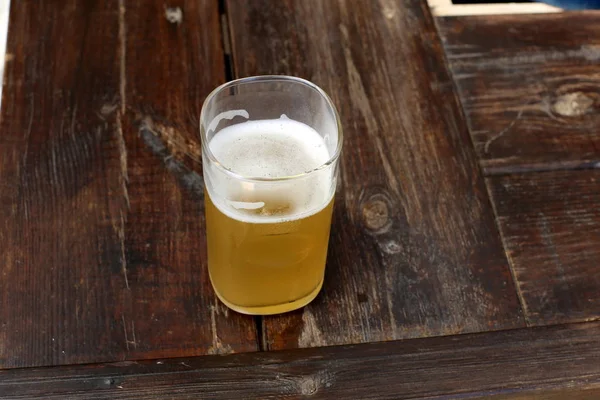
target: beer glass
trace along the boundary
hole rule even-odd
[[[202,108],[200,122],[204,183],[209,276],[213,287],[220,300],[231,309],[246,314],[264,315],[282,313],[302,307],[314,299],[321,289],[323,282],[339,159],[342,147],[342,130],[335,107],[324,91],[309,81],[289,76],[259,76],[236,80],[218,87],[207,98]]]

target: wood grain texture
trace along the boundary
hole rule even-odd
[[[127,116],[123,129],[124,140],[128,148],[128,191],[131,204],[125,224],[126,249],[131,260],[130,277],[131,292],[124,292],[131,318],[138,330],[144,328],[146,347],[138,350],[140,358],[174,356],[185,354],[217,354],[257,350],[256,329],[253,317],[232,313],[219,303],[210,285],[206,262],[203,180],[201,171],[198,120],[202,103],[207,94],[226,79],[217,1],[210,0],[170,1],[167,7],[162,1],[126,2],[125,23],[126,46],[123,89],[125,100],[121,105]]]
[[[508,255],[523,299],[526,318],[531,325],[538,325],[590,320],[600,318],[600,279],[598,262],[600,255],[600,170],[583,170],[579,171],[561,171],[492,177],[488,180]]]
[[[184,11],[185,20],[178,24],[167,22],[162,2],[89,1],[43,2],[22,0],[11,3],[8,45],[11,61],[7,63],[0,123],[0,368],[93,362],[253,350],[257,348],[253,319],[230,314],[218,305],[206,279],[201,198],[193,173],[181,166],[171,148],[147,132],[138,134],[139,119],[162,118],[162,125],[192,133],[192,123],[183,117],[184,112],[197,113],[202,97],[224,78],[216,4],[210,1],[173,2]],[[182,73],[188,64],[201,74]],[[176,74],[178,79],[175,85],[166,71]],[[148,107],[155,113],[141,114]]]
[[[312,304],[300,311],[264,319],[263,334],[265,348],[274,349],[320,346],[483,331],[521,326],[520,306],[498,235],[484,185],[443,57],[442,50],[426,2],[292,1],[271,2],[231,0],[227,4],[232,41],[232,53],[237,76],[264,74],[287,74],[301,76],[317,83],[331,95],[340,113],[345,136],[344,152],[341,162],[341,186],[336,201],[324,290]]]
[[[563,13],[548,15],[529,15],[441,18],[437,20],[451,69],[457,85],[470,128],[475,147],[487,174],[534,170],[545,170],[588,167],[600,163],[600,94],[597,89],[600,84],[600,39],[599,12],[590,11],[581,13]]]
[[[0,371],[0,397],[13,399],[203,399],[295,399],[299,398],[332,399],[509,399],[596,399],[600,394],[600,322],[497,332],[348,346],[255,353],[216,357],[203,357],[53,368]]]

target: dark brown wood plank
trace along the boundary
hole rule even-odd
[[[142,328],[146,343],[140,344],[132,357],[140,358],[225,353],[257,350],[256,327],[253,317],[232,313],[219,303],[211,288],[206,263],[205,228],[198,120],[202,102],[211,90],[225,81],[225,70],[218,5],[214,0],[180,0],[167,3],[157,1],[125,2],[125,31],[126,37],[124,101],[120,106],[125,108],[127,117],[123,126],[124,142],[128,149],[128,191],[130,205],[124,225],[125,247],[127,251],[131,291],[123,291],[125,320],[135,323],[138,339]]]
[[[293,398],[390,399],[596,399],[600,394],[600,322],[529,329],[348,346],[233,355],[229,356],[188,358],[53,368],[0,371],[0,394],[3,398],[86,399],[289,399]]]
[[[172,2],[174,7],[180,7],[185,18],[179,25],[167,22],[162,2],[148,1],[141,4],[119,1],[73,1],[60,2],[25,0],[11,3],[7,52],[12,56],[6,66],[0,128],[0,368],[93,362],[253,350],[257,348],[253,319],[230,314],[217,304],[205,276],[202,206],[195,186],[181,184],[190,175],[176,176],[168,171],[169,165],[179,166],[175,157],[170,164],[163,158],[172,155],[166,147],[162,159],[156,156],[138,132],[135,116],[138,109],[149,104],[166,121],[181,123],[181,112],[197,113],[202,97],[224,78],[217,8],[213,1]],[[169,86],[165,70],[178,75],[178,81]]]
[[[332,97],[339,110],[345,132],[345,145],[341,163],[341,187],[336,201],[324,290],[312,304],[300,311],[264,319],[264,346],[269,349],[320,346],[483,331],[521,326],[520,306],[501,244],[484,184],[458,103],[427,4],[423,1],[297,1],[228,1],[227,7],[236,75],[241,76],[261,74],[289,74],[308,78],[324,88]]]
[[[590,320],[600,318],[600,170],[585,170],[581,171],[561,171],[492,177],[488,180],[508,255],[523,299],[526,318],[531,325],[538,325]]]
[[[600,82],[600,37],[599,12],[588,11],[580,13],[562,13],[543,15],[481,16],[441,18],[437,20],[449,61],[467,117],[475,147],[487,174],[532,170],[545,170],[587,167],[600,164],[600,95],[597,89]]]
[[[102,105],[118,96],[118,9],[108,3],[71,1],[53,5],[49,2],[19,1],[11,4],[7,51],[13,58],[6,66],[0,126],[0,205],[0,276],[0,319],[0,367],[58,364],[91,360],[109,360],[122,357],[123,331],[113,310],[117,304],[113,284],[123,286],[123,275],[120,271],[120,242],[114,226],[119,218],[110,210],[122,208],[123,196],[108,197],[102,194],[111,181],[119,180],[115,117],[107,119],[101,114]]]

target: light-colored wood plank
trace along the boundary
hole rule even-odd
[[[486,15],[515,14],[528,14],[551,13],[562,12],[562,9],[542,3],[500,3],[478,4],[454,4],[449,0],[428,0],[428,3],[432,10],[433,15],[437,17],[442,16]]]

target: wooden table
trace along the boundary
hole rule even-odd
[[[13,0],[11,6],[0,132],[0,396],[10,398],[80,399],[171,398],[460,398],[600,398],[600,32],[599,13],[432,18],[425,1],[284,0],[61,1]],[[213,88],[231,78],[261,74],[292,74],[312,80],[330,93],[341,114],[346,138],[323,292],[305,309],[279,316],[256,318],[229,311],[215,298],[207,276],[198,118],[203,99]]]

